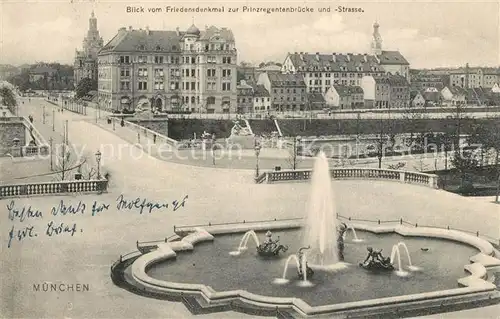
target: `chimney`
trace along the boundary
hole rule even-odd
[[[351,61],[351,57],[352,53],[348,53],[347,52],[346,57],[347,62],[350,62]]]
[[[335,51],[332,55],[332,58],[333,62],[336,62],[336,55]]]
[[[180,33],[179,29],[180,31],[179,27],[176,27],[176,33],[178,37],[180,34]]]
[[[304,59],[303,52],[300,52],[300,58],[303,62]]]
[[[129,31],[132,31],[133,30],[132,26],[129,26]]]
[[[316,52],[316,60],[319,61],[320,61],[320,57],[319,52]]]
[[[364,62],[367,63],[368,61],[366,52],[363,57],[364,58]]]
[[[150,34],[149,26],[146,26],[146,32],[149,36]]]

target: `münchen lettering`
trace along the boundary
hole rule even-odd
[[[46,283],[38,284],[33,284],[33,291],[38,292],[86,292],[90,291],[90,289],[89,284],[73,283],[50,283],[44,282]]]

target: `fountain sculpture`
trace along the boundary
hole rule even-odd
[[[308,211],[306,218],[302,241],[305,246],[311,246],[308,256],[311,265],[328,266],[339,262],[337,238],[336,230],[338,229],[337,224],[332,187],[331,178],[328,161],[324,153],[320,152],[315,161],[311,182],[312,187]]]
[[[236,251],[229,252],[231,255],[236,256],[241,254],[241,252],[247,250],[248,246],[248,242],[251,237],[256,244],[257,252],[260,256],[267,257],[273,257],[278,256],[281,252],[285,252],[288,250],[288,246],[278,244],[279,240],[279,235],[277,240],[272,240],[272,234],[269,230],[266,234],[266,240],[261,244],[257,235],[254,230],[250,230],[245,233],[242,237],[239,245]]]
[[[415,271],[419,270],[419,268],[413,265],[411,259],[410,254],[408,248],[404,242],[400,242],[395,245],[392,248],[390,259],[391,264],[394,264],[396,256],[397,258],[397,263],[398,267],[397,272],[402,275],[405,275],[406,273],[403,268],[402,263],[400,251],[400,247],[403,247],[406,253],[406,256],[408,260],[408,264],[407,268],[410,270]]]

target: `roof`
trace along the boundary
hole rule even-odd
[[[456,86],[450,86],[452,87],[448,87],[448,88],[453,95],[466,95],[466,90],[460,87]]]
[[[425,100],[426,101],[439,102],[439,101],[441,98],[440,92],[433,92],[423,91],[421,93]]]
[[[180,52],[180,45],[183,35],[187,33],[181,31],[149,30],[138,30],[121,28],[118,32],[102,49],[100,53],[110,52],[108,51],[119,52],[144,51],[169,52]],[[228,41],[234,41],[234,37],[232,31],[226,28],[222,28],[220,29],[214,26],[210,26],[204,31],[199,31],[199,40],[210,40],[214,37],[219,37]],[[192,32],[193,35],[195,31],[192,25],[187,32]]]
[[[409,86],[409,84],[405,77],[404,77],[400,75],[384,75],[382,76],[375,76],[374,79],[377,84],[388,84],[391,86]]]
[[[403,56],[399,51],[382,51],[382,53],[378,56],[381,65],[409,65],[409,63]]]
[[[237,90],[244,89],[253,89],[253,87],[247,83],[245,82],[247,81],[242,80],[237,86]]]
[[[363,89],[359,86],[353,86],[339,85],[335,85],[333,86],[339,96],[348,96],[354,94],[363,94]]]
[[[421,92],[417,91],[411,91],[410,94],[410,99],[413,99],[420,94],[421,95],[422,95]]]
[[[260,72],[273,71],[281,71],[281,67],[277,65],[268,65],[261,68],[256,69],[256,71]]]
[[[320,93],[308,93],[308,101],[312,103],[325,103],[325,100],[322,94]]]
[[[377,71],[383,72],[379,68],[379,64],[377,59],[375,56],[366,54],[353,54],[349,53],[345,54],[336,53],[328,54],[322,54],[318,53],[314,54],[306,53],[299,53],[295,52],[288,55],[292,63],[298,71],[328,71],[341,72],[339,71],[354,72],[358,71],[369,72],[374,72],[373,68],[377,68]],[[342,67],[346,69],[342,70]]]
[[[269,97],[270,95],[266,88],[262,85],[255,85],[254,88],[254,96],[259,97]]]
[[[199,36],[200,34],[200,30],[193,24],[187,29],[186,34],[187,34]]]
[[[300,86],[301,87],[305,87],[306,85],[302,75],[298,74],[286,74],[274,72],[268,72],[267,75],[268,76],[271,83],[271,86],[280,87],[292,86],[296,87]]]

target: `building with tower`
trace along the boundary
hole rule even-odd
[[[98,56],[98,94],[99,104],[102,108],[110,110],[135,110],[138,106],[150,108],[154,111],[187,111],[199,113],[237,113],[237,53],[233,32],[227,28],[207,27],[201,31],[194,24],[185,31],[157,31],[146,29],[121,28],[115,36],[103,47]]]
[[[288,54],[283,63],[281,71],[284,73],[293,73],[302,74],[306,83],[308,92],[314,92],[325,93],[334,85],[360,86],[363,76],[400,75],[410,81],[409,67],[409,63],[399,51],[386,51],[382,50],[382,38],[379,32],[379,23],[373,24],[373,38],[371,46],[372,50],[371,54],[365,53],[358,54],[350,53],[340,53],[336,52],[330,53],[317,53],[297,52]]]
[[[103,40],[97,28],[97,20],[93,10],[89,22],[89,27],[87,34],[84,38],[82,47],[83,51],[76,50],[74,65],[74,70],[75,86],[84,78],[89,78],[97,81],[97,56],[99,51],[103,45]]]

